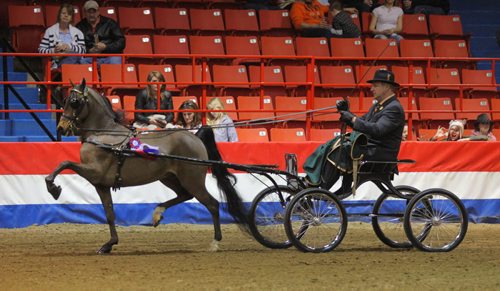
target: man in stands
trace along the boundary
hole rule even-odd
[[[292,23],[295,29],[300,32],[301,36],[308,37],[332,37],[331,29],[331,25],[327,23],[326,14],[329,10],[328,6],[322,5],[316,0],[298,0],[294,2],[290,11],[290,15]]]
[[[449,0],[403,0],[403,8],[405,13],[424,14],[428,15],[431,14],[443,15],[448,14],[450,9],[450,5]]]
[[[342,5],[339,1],[334,1],[330,6],[330,11],[332,18],[332,33],[334,37],[351,38],[359,38],[361,34],[359,27],[353,22],[351,17],[349,13],[342,10]]]
[[[107,17],[99,15],[99,6],[96,1],[90,0],[85,2],[83,9],[85,17],[75,26],[82,31],[84,35],[87,52],[91,54],[122,54],[125,47],[125,38],[118,24],[113,20]],[[111,56],[109,57],[101,57],[97,58],[97,64],[121,64],[121,56]],[[82,58],[81,63],[86,64],[92,63],[92,58],[90,57]]]
[[[364,133],[368,138],[368,144],[364,156],[364,160],[381,161],[396,161],[399,153],[405,121],[405,116],[403,108],[395,94],[399,85],[395,81],[394,72],[386,70],[377,70],[373,79],[368,81],[372,86],[371,91],[375,98],[376,102],[365,115],[359,117],[350,112],[346,101],[342,100],[338,102],[337,107],[341,115],[340,120],[344,122],[358,132]],[[346,174],[342,183],[341,191],[346,192],[351,186],[352,180],[352,176]]]

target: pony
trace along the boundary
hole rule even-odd
[[[207,208],[211,215],[214,227],[214,237],[209,250],[217,250],[222,237],[219,214],[219,203],[206,189],[205,178],[210,167],[219,187],[226,198],[228,211],[243,230],[248,228],[248,220],[243,210],[243,204],[234,186],[236,179],[222,163],[222,159],[215,142],[212,130],[203,126],[196,135],[184,130],[166,130],[152,131],[145,133],[137,132],[120,123],[120,115],[113,111],[108,99],[86,85],[85,79],[78,85],[72,84],[69,95],[65,100],[63,113],[57,125],[57,130],[65,135],[77,135],[81,136],[80,163],[64,160],[45,180],[48,192],[57,200],[60,196],[62,188],[54,183],[56,176],[65,169],[72,170],[94,186],[100,198],[110,230],[110,239],[98,249],[97,254],[110,253],[114,245],[118,244],[118,236],[115,225],[115,218],[111,188],[116,188],[141,185],[156,181],[160,182],[175,192],[177,196],[171,200],[158,204],[153,212],[152,223],[156,228],[163,218],[164,211],[172,206],[194,198]],[[132,152],[129,148],[132,140],[139,141],[167,156],[185,157],[185,161],[181,159],[143,157]],[[209,164],[188,161],[220,161]]]

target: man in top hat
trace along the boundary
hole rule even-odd
[[[75,26],[81,30],[84,36],[87,53],[94,54],[122,54],[125,47],[125,38],[118,24],[113,19],[100,15],[98,2],[91,0],[85,2],[83,9],[85,17]],[[96,60],[98,64],[121,64],[121,56],[111,56],[109,57],[100,57]],[[88,64],[92,63],[92,58],[88,57],[89,58],[82,58],[81,63]]]

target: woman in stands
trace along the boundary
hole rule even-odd
[[[431,141],[457,141],[462,139],[463,138],[464,128],[465,122],[461,120],[451,120],[449,126],[448,131],[444,128],[440,126],[437,131],[435,135],[429,140]]]
[[[202,126],[201,115],[199,112],[179,112],[177,116],[176,126],[181,128],[188,129],[190,132],[195,133]],[[185,100],[181,105],[178,110],[197,110],[199,109],[197,105],[194,101],[190,100]]]
[[[404,11],[399,7],[395,6],[395,0],[385,0],[383,5],[378,7],[373,10],[372,17],[369,28],[372,33],[374,34],[374,38],[382,39],[386,39],[390,38],[395,39],[398,43],[403,37],[399,34],[403,28],[403,17]]]
[[[159,86],[156,84],[149,84],[146,88],[140,91],[136,97],[135,108],[137,110],[153,110],[158,109],[158,87],[160,87],[160,110],[172,110],[173,108],[171,93],[165,89],[165,84]],[[172,112],[163,113],[149,112],[135,112],[135,121],[133,125],[136,128],[144,128],[150,130],[162,128],[171,127],[174,115]],[[161,72],[157,71],[151,71],[148,75],[147,82],[157,83],[158,82],[165,82],[165,79]]]
[[[236,130],[234,126],[233,121],[226,113],[222,112],[207,112],[207,124],[213,127],[215,138],[215,142],[237,142],[238,138]],[[207,105],[207,110],[224,110],[224,106],[219,98],[212,98]]]
[[[492,134],[493,126],[493,121],[489,118],[488,114],[483,113],[483,114],[478,115],[478,116],[474,124],[474,131],[473,131],[471,136],[463,139],[461,140],[480,141],[496,141],[496,137]]]
[[[62,4],[59,9],[56,23],[48,28],[47,29],[41,42],[38,49],[39,53],[75,53],[82,54],[86,52],[85,44],[83,34],[80,30],[72,25],[74,13],[74,7],[70,4]],[[81,58],[76,56],[69,56],[67,57],[53,57],[51,68],[53,70],[58,69],[61,64],[77,64]]]

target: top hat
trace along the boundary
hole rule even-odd
[[[394,81],[395,79],[394,73],[391,71],[383,69],[380,69],[376,71],[372,80],[368,80],[367,83],[381,82],[390,84],[396,87],[399,87],[400,85]]]

